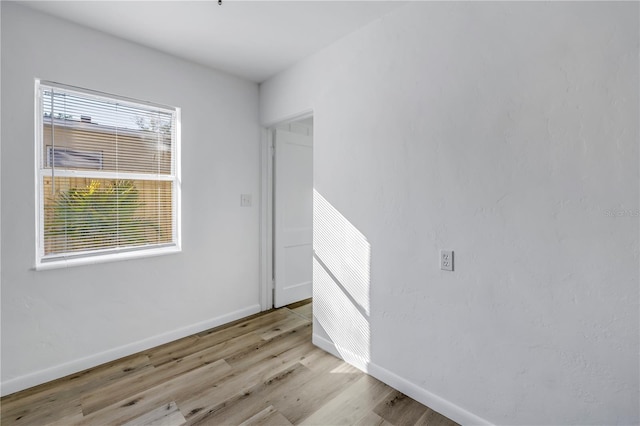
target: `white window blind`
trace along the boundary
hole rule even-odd
[[[179,249],[179,187],[178,172],[179,138],[178,131],[179,109],[172,108],[48,82],[37,82],[37,156],[38,224],[37,265],[80,259],[96,260],[101,257],[119,258],[139,255],[142,250],[157,253]]]

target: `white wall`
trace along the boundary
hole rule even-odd
[[[415,3],[403,7],[267,81],[261,85],[261,119],[265,125],[313,108],[314,114],[314,173],[316,196],[314,296],[314,340],[460,422],[512,424],[635,424],[639,423],[638,239],[639,180],[638,123],[638,3],[575,2],[567,3]],[[456,272],[439,271],[438,249],[455,250]],[[338,257],[323,249],[327,242],[342,249]]]
[[[54,18],[12,3],[2,2],[2,99],[2,190],[1,194],[2,244],[2,390],[4,394],[259,311],[258,255],[259,215],[257,202],[250,208],[240,208],[240,193],[252,193],[259,200],[259,164],[258,85]],[[34,189],[34,78],[40,78],[182,108],[182,208],[183,250],[181,254],[57,270],[35,272]]]

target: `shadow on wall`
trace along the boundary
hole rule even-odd
[[[343,359],[360,368],[366,370],[370,361],[370,271],[371,249],[366,237],[321,195],[314,188],[313,239],[314,252],[313,265],[313,302],[314,316],[322,331],[313,333],[330,340]]]

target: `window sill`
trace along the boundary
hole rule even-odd
[[[131,251],[91,256],[80,257],[76,258],[60,259],[37,263],[34,268],[36,271],[40,271],[80,266],[103,263],[127,260],[149,257],[153,257],[177,253],[181,252],[181,247],[177,245],[176,246],[164,247]]]

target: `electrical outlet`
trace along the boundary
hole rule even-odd
[[[442,270],[451,271],[455,270],[452,268],[454,267],[453,262],[454,258],[453,257],[453,251],[441,250],[440,253],[440,269]]]
[[[248,207],[252,205],[252,198],[251,194],[241,194],[241,207]]]

